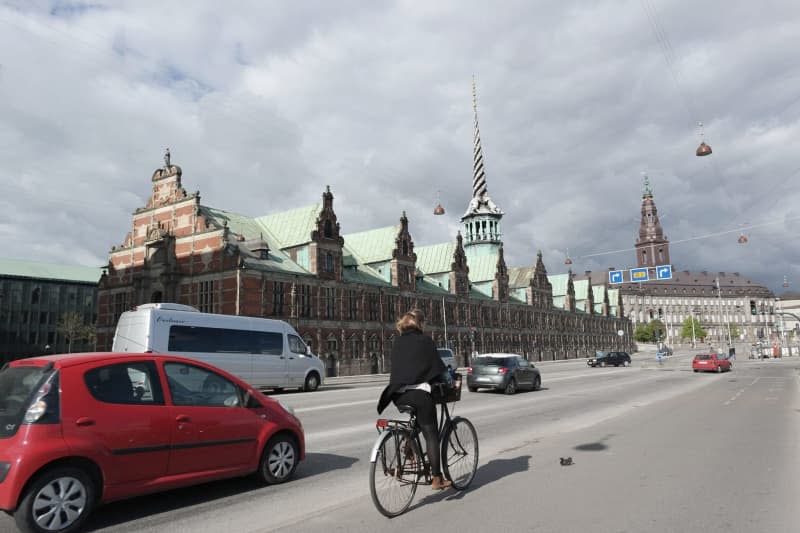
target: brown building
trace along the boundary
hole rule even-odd
[[[121,246],[113,247],[99,287],[97,337],[98,349],[109,349],[120,313],[142,303],[168,301],[191,305],[205,312],[285,319],[292,323],[310,347],[326,361],[329,375],[385,371],[398,315],[412,308],[421,308],[428,317],[427,328],[439,346],[451,346],[462,365],[470,354],[506,351],[524,354],[535,360],[586,356],[596,349],[632,349],[632,325],[624,316],[619,291],[584,282],[576,289],[571,273],[548,277],[540,252],[532,266],[506,267],[500,228],[502,213],[488,197],[475,115],[475,171],[472,202],[462,219],[466,240],[459,231],[454,242],[415,247],[406,213],[401,213],[397,225],[351,234],[343,234],[329,187],[318,204],[259,217],[247,217],[200,204],[200,192],[188,194],[182,184],[182,168],[171,163],[168,150],[164,166],[151,174],[152,193],[146,205],[135,211],[130,229]]]

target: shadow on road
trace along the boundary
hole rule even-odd
[[[237,502],[260,497],[262,492],[272,490],[275,486],[266,486],[253,477],[246,477],[219,481],[140,497],[113,503],[99,507],[89,518],[84,530],[91,531],[108,528],[117,529],[127,522],[138,520],[163,513],[170,513],[170,520],[175,520],[181,509],[190,514],[196,512],[196,506],[234,496]],[[325,453],[307,453],[305,460],[298,467],[293,479],[308,478],[335,470],[345,469],[357,462],[357,458]]]
[[[443,500],[457,500],[463,498],[473,491],[483,486],[496,481],[513,474],[529,470],[531,455],[524,455],[518,457],[507,459],[495,459],[479,467],[476,472],[475,477],[469,488],[465,491],[456,491],[452,489],[433,492],[415,504],[409,509],[414,509],[421,506]],[[417,490],[422,491],[431,491],[429,486],[423,485]]]

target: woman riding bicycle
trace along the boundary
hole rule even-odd
[[[443,478],[441,470],[440,449],[437,426],[437,415],[436,404],[432,395],[431,383],[439,381],[447,371],[431,338],[423,334],[424,315],[420,310],[416,309],[404,314],[395,325],[401,335],[395,340],[391,354],[391,373],[389,383],[382,393],[378,405],[379,415],[392,402],[396,405],[409,405],[416,409],[418,422],[425,438],[427,455],[431,466],[432,481],[431,485],[434,490],[440,490],[451,486],[451,481]]]

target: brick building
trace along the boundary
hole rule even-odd
[[[439,346],[451,345],[462,365],[470,352],[513,351],[537,360],[585,356],[599,348],[632,349],[632,325],[624,316],[619,291],[600,285],[593,288],[589,279],[574,283],[571,273],[548,277],[540,251],[532,266],[513,268],[505,266],[500,226],[503,213],[489,199],[483,169],[476,112],[473,198],[462,220],[465,238],[460,232],[452,243],[415,247],[407,215],[402,211],[397,225],[344,235],[329,187],[317,204],[259,217],[248,217],[203,205],[199,192],[187,193],[182,184],[182,169],[171,162],[168,150],[164,166],[151,174],[152,193],[146,205],[134,212],[131,227],[121,246],[113,247],[99,287],[97,337],[98,349],[109,349],[118,317],[124,311],[144,302],[171,301],[191,305],[205,312],[277,318],[291,322],[311,348],[325,360],[331,375],[385,371],[398,315],[417,306],[428,316],[427,328]]]

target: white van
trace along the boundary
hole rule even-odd
[[[313,391],[323,384],[324,366],[321,360],[311,352],[294,328],[284,321],[260,318],[203,313],[192,307],[173,303],[140,304],[136,309],[122,314],[117,325],[112,348],[113,352],[151,352],[180,355],[210,363],[235,375],[256,387],[280,390],[284,388],[299,388],[306,391]]]

